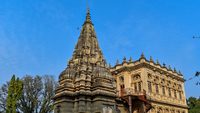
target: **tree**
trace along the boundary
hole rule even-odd
[[[49,113],[53,111],[53,104],[52,97],[54,96],[54,92],[56,87],[56,83],[52,76],[47,75],[42,77],[41,76],[37,76],[33,77],[29,75],[26,75],[22,80],[24,85],[23,90],[23,92],[19,102],[20,103],[19,106],[20,111],[21,111],[24,113]]]
[[[17,103],[22,94],[22,90],[23,86],[22,81],[19,80],[19,78],[15,78],[15,75],[13,75],[8,87],[8,92],[6,100],[6,113],[16,113],[17,111]]]
[[[200,72],[198,71],[196,71],[195,75],[191,77],[187,80],[185,81],[189,81],[194,79],[200,77]],[[196,83],[196,85],[200,85],[200,81],[199,79]]]
[[[198,71],[197,71],[194,77],[199,77],[200,76],[200,72]],[[200,81],[198,81],[197,80],[196,85],[200,85]]]
[[[9,84],[7,81],[7,83],[2,85],[0,89],[0,113],[5,113],[6,109],[6,99],[8,92],[8,88]]]
[[[195,77],[199,77],[200,76],[200,72],[197,71],[195,75]],[[199,80],[196,84],[196,85],[200,85],[200,81]]]
[[[54,96],[54,92],[57,85],[55,80],[54,80],[52,76],[47,75],[43,76],[35,76],[35,77],[28,75],[27,75],[21,79],[22,84],[23,84],[21,96],[17,99],[16,106],[18,108],[16,108],[19,112],[28,113],[49,113],[53,111],[53,104],[52,97]],[[8,97],[8,89],[12,86],[8,84],[13,84],[14,78],[12,78],[11,81],[7,82],[7,83],[2,85],[0,89],[0,113],[5,113],[6,109],[6,104],[8,101],[6,97]]]
[[[189,113],[200,113],[200,98],[196,99],[198,98],[193,97],[189,97],[189,100],[188,98],[187,103],[189,107]]]

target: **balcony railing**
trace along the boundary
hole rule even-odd
[[[129,95],[136,96],[146,95],[146,91],[144,89],[143,91],[135,90],[132,88],[124,88],[126,89],[122,89],[118,91],[118,96],[120,97]]]

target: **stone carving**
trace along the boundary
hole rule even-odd
[[[107,66],[106,61],[103,56],[102,52],[99,46],[93,24],[91,20],[90,13],[88,9],[86,19],[84,23],[79,37],[78,42],[75,47],[72,58],[69,60],[67,68],[60,74],[59,79],[59,85],[56,91],[54,99],[55,103],[55,106],[63,106],[58,108],[60,109],[55,111],[55,113],[61,112],[62,113],[72,113],[83,112],[92,113],[99,112],[99,113],[103,112],[103,104],[107,104],[111,106],[115,106],[116,91],[115,80]],[[114,113],[114,111],[109,111],[109,113]]]

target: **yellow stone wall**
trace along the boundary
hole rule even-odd
[[[123,85],[124,85],[124,89],[132,89],[134,93],[135,92],[137,91],[140,92],[146,92],[147,98],[151,103],[154,107],[147,113],[188,113],[188,109],[187,108],[185,92],[184,87],[184,81],[183,76],[180,75],[160,65],[156,65],[155,63],[143,59],[132,63],[123,62],[123,63],[118,65],[114,67],[111,71],[115,77],[116,78],[118,95],[120,95],[120,90],[122,86]]]

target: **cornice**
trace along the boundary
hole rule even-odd
[[[113,76],[114,75],[115,75],[124,71],[129,71],[129,72],[133,70],[136,70],[142,68],[147,68],[151,70],[159,72],[159,73],[167,75],[172,77],[173,78],[181,80],[183,82],[185,81],[182,74],[181,73],[177,73],[175,69],[173,72],[173,70],[166,68],[168,67],[162,66],[159,64],[157,64],[151,60],[152,61],[149,61],[144,58],[142,59],[140,59],[133,62],[124,62],[120,64],[115,65],[114,67],[110,69],[110,70]]]

